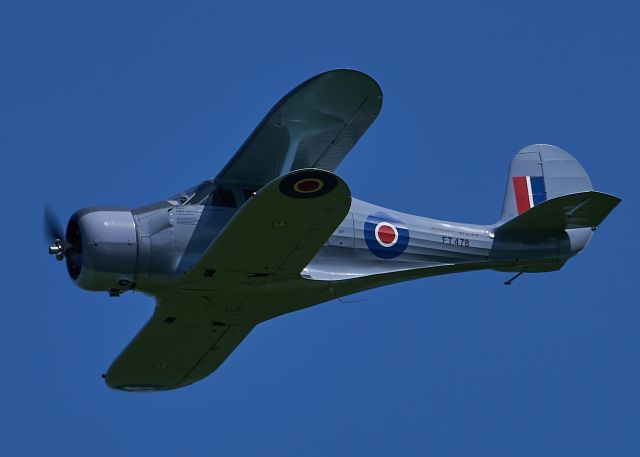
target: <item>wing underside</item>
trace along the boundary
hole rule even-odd
[[[112,364],[105,376],[105,380],[110,387],[130,391],[170,390],[191,384],[205,377],[218,368],[251,330],[253,326],[226,325],[225,323],[213,320],[201,310],[182,303],[160,301],[152,317]]]
[[[275,180],[264,187],[239,210],[205,252],[197,265],[186,275],[179,288],[223,288],[234,286],[224,278],[236,277],[245,282],[251,278],[288,277],[298,277],[303,268],[307,265],[347,215],[351,204],[350,190],[342,179],[328,171],[313,169],[306,169],[292,172]]]
[[[302,168],[317,168],[333,171],[343,159],[376,118],[381,108],[382,93],[377,83],[364,73],[352,70],[334,70],[315,76],[294,89],[275,105],[215,179],[229,186],[240,186],[248,188],[258,188],[283,174]]]
[[[165,390],[186,386],[203,378],[218,368],[260,319],[249,310],[241,309],[242,303],[254,290],[255,285],[276,278],[296,278],[349,212],[351,200],[349,190],[345,182],[330,172],[312,169],[295,171],[277,179],[265,186],[241,208],[205,252],[200,261],[177,285],[177,294],[160,299],[151,319],[114,362],[105,376],[107,384],[115,388],[132,391]],[[210,297],[204,301],[190,302],[193,297]]]

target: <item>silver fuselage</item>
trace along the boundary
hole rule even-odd
[[[460,266],[460,271],[466,271],[469,264],[504,271],[519,271],[526,266],[527,272],[548,271],[560,268],[569,258],[585,247],[591,236],[591,229],[577,229],[546,233],[534,233],[515,236],[502,235],[494,230],[497,225],[476,225],[437,220],[393,211],[353,198],[348,215],[301,274],[300,279],[339,281],[392,272],[446,266]],[[133,210],[138,250],[138,260],[132,280],[139,289],[152,291],[156,288],[170,286],[196,264],[204,252],[238,209],[202,205],[164,206],[159,208]],[[410,236],[406,248],[394,258],[379,258],[368,246],[364,226],[370,215],[380,213],[391,216],[405,225]]]

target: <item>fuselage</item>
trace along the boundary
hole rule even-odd
[[[537,272],[557,270],[573,255],[585,247],[591,236],[591,229],[579,229],[511,234],[500,232],[499,224],[479,225],[444,221],[398,212],[352,198],[349,212],[304,269],[294,276],[250,277],[228,290],[193,288],[183,281],[186,273],[193,269],[204,253],[253,193],[236,189],[225,192],[226,197],[215,200],[208,198],[197,204],[190,204],[197,192],[131,210],[119,208],[91,208],[78,211],[70,220],[67,238],[79,237],[74,246],[82,246],[67,257],[67,265],[76,285],[88,290],[107,291],[114,296],[132,289],[154,296],[168,296],[174,293],[196,296],[205,303],[234,303],[233,319],[259,321],[345,295],[392,283],[441,274],[483,269],[492,269],[510,272]],[[243,307],[251,311],[245,313],[237,312]]]
[[[477,225],[438,220],[394,211],[353,198],[351,208],[347,216],[301,274],[299,278],[328,281],[340,281],[400,271],[459,265],[462,272],[468,264],[506,271],[548,271],[557,269],[571,256],[583,248],[591,235],[591,229],[578,229],[554,232],[507,236],[495,230],[496,225]],[[194,266],[207,248],[239,208],[204,205],[173,205],[166,203],[132,211],[138,240],[138,260],[132,281],[139,289],[152,291],[156,288],[171,285]]]

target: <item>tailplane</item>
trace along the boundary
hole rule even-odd
[[[545,201],[501,225],[498,229],[506,232],[529,231],[552,231],[583,228],[596,228],[621,201],[618,197],[595,191],[587,191],[557,197]]]

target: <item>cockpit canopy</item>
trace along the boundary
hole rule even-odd
[[[236,208],[240,206],[257,192],[257,189],[232,189],[224,186],[212,179],[203,182],[169,198],[167,201],[174,205],[198,205]]]
[[[176,205],[198,205],[224,207],[235,208],[239,206],[233,190],[224,187],[212,180],[207,180],[198,185],[188,189],[168,199],[169,202]]]

